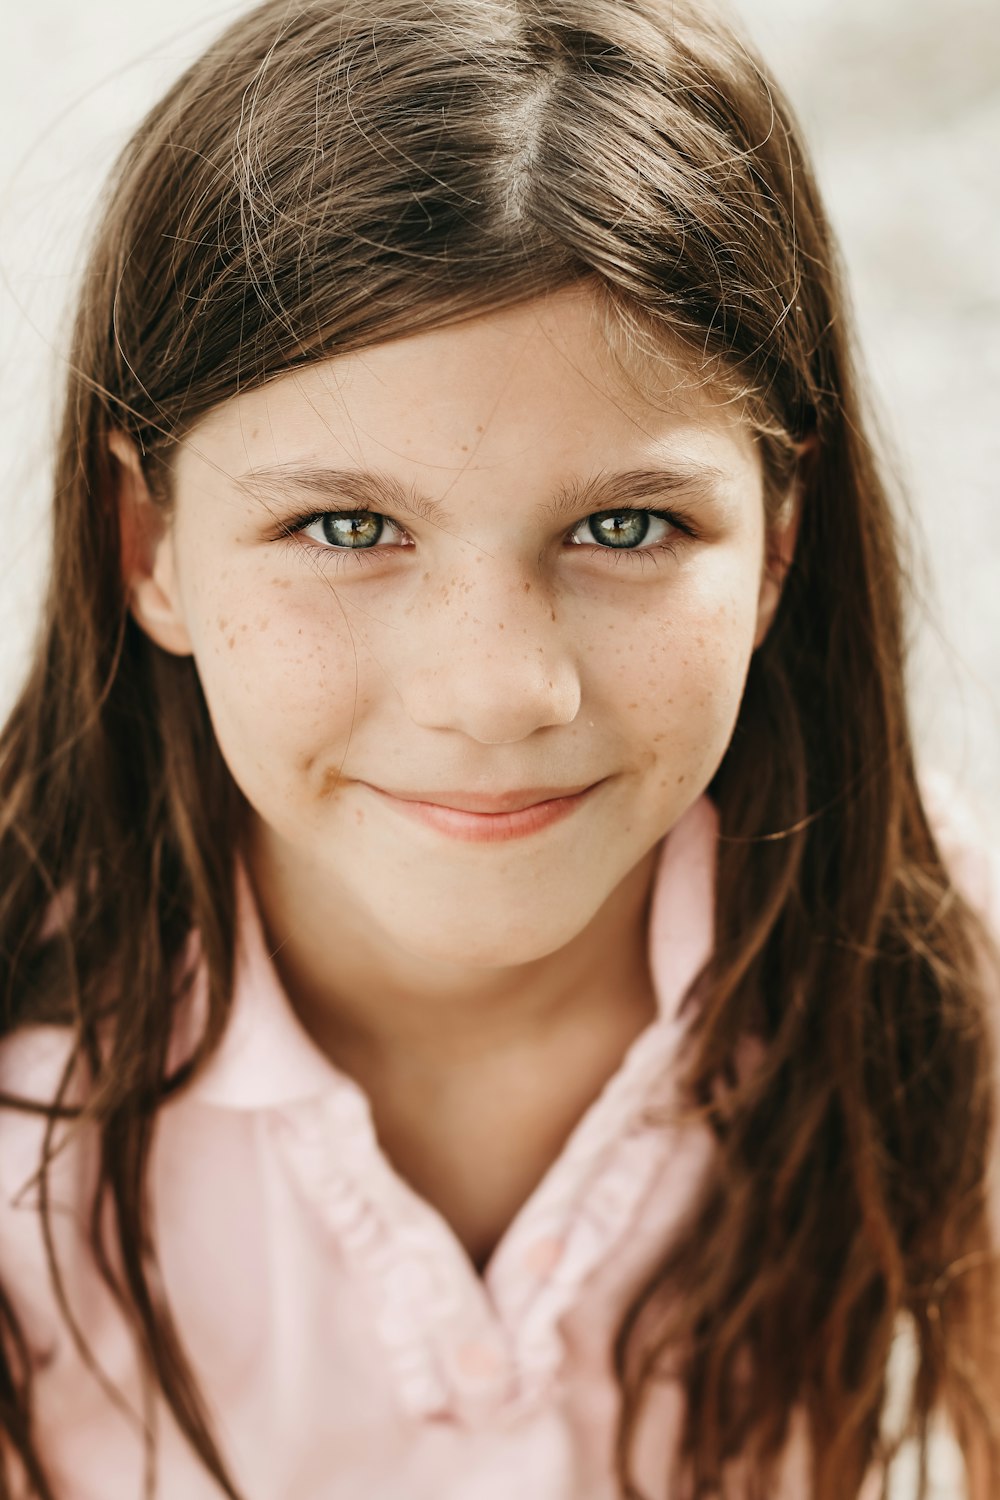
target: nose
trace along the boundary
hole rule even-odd
[[[497,578],[484,562],[464,583],[456,578],[443,601],[440,590],[420,604],[420,626],[411,632],[415,650],[409,659],[401,691],[408,714],[419,726],[457,731],[484,744],[504,744],[522,740],[542,728],[572,723],[580,709],[581,685],[576,657],[548,590],[525,572]]]

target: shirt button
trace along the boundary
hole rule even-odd
[[[503,1361],[499,1351],[487,1343],[479,1341],[471,1341],[459,1345],[455,1352],[455,1365],[460,1374],[473,1380],[488,1380],[497,1375],[501,1368]]]
[[[525,1270],[535,1276],[544,1276],[553,1270],[560,1259],[565,1248],[564,1240],[555,1236],[547,1236],[537,1240],[524,1251],[522,1262]]]

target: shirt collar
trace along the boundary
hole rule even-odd
[[[237,862],[237,943],[232,1013],[219,1046],[185,1093],[186,1097],[237,1110],[282,1108],[333,1090],[346,1079],[309,1036],[295,1014],[272,961],[247,871]],[[705,793],[685,813],[661,843],[654,878],[649,925],[649,960],[659,1013],[656,1027],[676,1023],[683,998],[712,950],[715,864],[718,827],[717,811]],[[202,969],[196,977],[184,1032],[188,1051],[198,1033],[197,1018],[204,1016],[206,977]]]

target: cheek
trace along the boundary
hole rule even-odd
[[[714,768],[729,742],[738,713],[753,648],[756,619],[756,595],[751,599],[746,589],[738,587],[672,600],[670,608],[643,618],[640,628],[632,633],[627,654],[612,659],[621,672],[616,684],[613,672],[607,679],[614,691],[627,731],[644,750],[648,766],[667,761],[676,771],[676,779],[690,779]]]
[[[319,753],[336,759],[341,745],[345,750],[354,724],[363,706],[366,655],[362,633],[352,630],[349,616],[327,589],[317,598],[296,598],[282,579],[230,580],[220,577],[200,608],[194,657],[222,753],[238,782],[243,784],[248,774],[286,776],[292,767],[308,770]]]

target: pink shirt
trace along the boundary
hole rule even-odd
[[[648,941],[660,1015],[642,1034],[507,1230],[481,1279],[445,1219],[398,1176],[377,1143],[365,1093],[316,1048],[294,1015],[270,961],[248,884],[241,876],[238,972],[232,1021],[220,1049],[193,1086],[163,1109],[152,1161],[151,1189],[162,1272],[180,1333],[214,1417],[216,1435],[246,1500],[556,1500],[617,1500],[611,1457],[618,1404],[609,1348],[621,1315],[694,1199],[710,1158],[710,1139],[704,1127],[649,1125],[643,1110],[671,1102],[683,993],[711,949],[716,813],[703,797],[665,839],[657,870]],[[140,1500],[144,1446],[136,1419],[115,1405],[81,1359],[53,1299],[40,1234],[33,1183],[42,1129],[38,1120],[4,1115],[0,1173],[0,1266],[37,1354],[37,1431],[61,1500]],[[93,1138],[79,1132],[52,1169],[53,1220],[70,1303],[105,1375],[137,1413],[140,1403],[133,1342],[86,1251],[86,1217],[93,1177]],[[8,1040],[0,1052],[1,1085],[38,1097],[50,1096],[67,1051],[64,1032],[38,1027]],[[217,1500],[218,1493],[160,1406],[158,1500]],[[657,1496],[682,1410],[679,1390],[660,1389],[638,1453],[637,1479]],[[807,1494],[802,1428],[791,1441],[781,1494],[795,1500]]]

